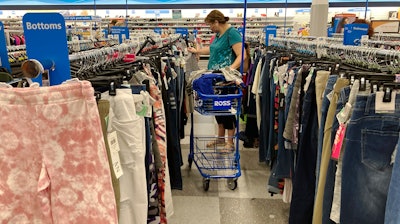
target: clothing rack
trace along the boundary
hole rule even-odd
[[[347,46],[342,44],[332,43],[328,43],[322,38],[313,39],[311,38],[306,38],[302,39],[296,38],[284,38],[276,37],[271,39],[271,45],[277,47],[287,49],[295,49],[300,52],[306,52],[310,54],[314,54],[320,58],[323,57],[330,58],[334,57],[338,58],[349,57],[356,55],[361,55],[365,59],[373,57],[380,56],[387,59],[400,59],[400,51],[389,50],[377,48],[371,48],[363,46]],[[334,55],[330,54],[332,53],[337,53]]]

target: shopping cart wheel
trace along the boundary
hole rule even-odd
[[[204,178],[203,181],[203,187],[204,191],[208,191],[210,182],[210,179],[206,178]]]
[[[235,190],[237,187],[237,180],[236,178],[234,179],[227,179],[228,188],[231,190]]]
[[[188,160],[188,164],[190,170],[192,168],[193,158],[189,157]]]

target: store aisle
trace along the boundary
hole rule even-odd
[[[187,158],[189,147],[190,121],[186,127],[185,133],[187,137],[181,141],[182,145],[182,152],[185,164],[182,168],[183,184],[183,191],[173,190],[173,200],[175,213],[169,220],[169,224],[267,224],[283,224],[288,223],[289,205],[284,203],[279,195],[271,197],[267,190],[267,182],[269,175],[269,169],[267,165],[258,163],[258,149],[247,149],[242,147],[242,141],[240,144],[242,175],[239,179],[237,189],[233,191],[227,188],[226,179],[211,179],[210,186],[208,192],[204,192],[202,182],[202,177],[194,163],[190,171],[188,167]],[[201,134],[205,134],[212,135],[209,130],[216,130],[216,125],[214,117],[195,115],[194,120],[196,130]]]

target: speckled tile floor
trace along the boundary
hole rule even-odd
[[[185,163],[182,167],[183,186],[183,190],[172,190],[174,209],[174,214],[168,219],[170,224],[276,224],[284,224],[288,223],[289,209],[290,205],[282,202],[282,197],[278,195],[271,196],[267,190],[267,182],[271,171],[267,165],[258,162],[258,149],[244,149],[240,141],[241,167],[242,175],[238,180],[238,185],[237,189],[232,191],[228,188],[226,179],[211,179],[209,190],[206,192],[203,190],[202,177],[194,164],[191,169],[188,168],[187,157],[189,150],[189,138],[187,137],[181,141],[182,147],[182,153]],[[210,136],[210,130],[216,127],[213,117],[207,117],[196,115],[194,121],[197,133],[202,134],[205,132]],[[189,135],[190,121],[185,134]]]

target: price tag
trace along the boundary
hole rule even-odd
[[[111,161],[113,166],[113,170],[117,179],[121,177],[123,174],[123,172],[120,161],[119,153],[118,153],[120,150],[119,146],[116,132],[115,131],[108,134],[108,142],[110,150],[111,157]]]
[[[339,160],[344,139],[347,126],[347,125],[343,123],[342,125],[341,123],[336,133],[334,143],[332,147],[332,153],[331,158],[336,161]]]

